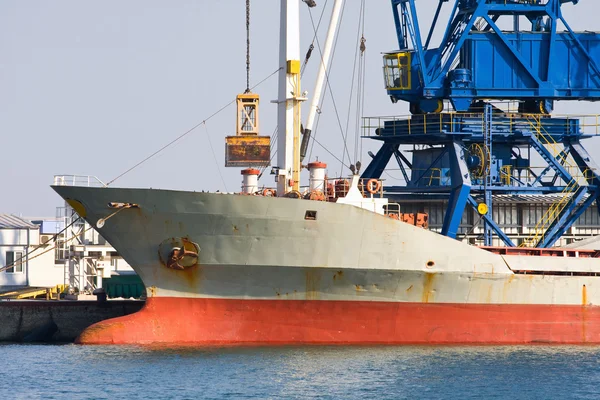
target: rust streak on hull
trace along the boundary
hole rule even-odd
[[[189,287],[193,289],[197,289],[202,279],[202,268],[198,265],[184,270],[180,270],[174,271],[178,276],[182,277]]]
[[[423,290],[422,297],[421,301],[424,303],[429,303],[433,296],[433,284],[435,276],[435,273],[432,273],[428,272],[424,274]]]
[[[320,271],[315,269],[305,269],[305,286],[306,300],[314,300],[318,299],[320,286],[320,282],[321,278]]]

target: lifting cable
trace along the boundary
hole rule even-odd
[[[60,234],[61,234],[80,220],[82,220],[82,216],[79,216],[58,233],[54,234],[52,239],[55,243],[53,246],[40,253],[30,256],[37,250],[42,248],[43,244],[41,244],[30,252],[28,252],[17,260],[14,261],[10,264],[0,268],[0,272],[3,272],[23,262],[27,262],[51,251],[56,249],[59,244],[56,240]],[[103,224],[108,220],[123,210],[135,206],[130,204],[120,208],[107,216],[98,220],[98,224],[102,223]],[[63,241],[62,246],[74,240],[79,238],[79,236],[84,234],[94,228],[94,226],[90,224],[88,228],[67,240]]]
[[[360,138],[361,127],[360,127],[362,118],[364,111],[364,104],[365,98],[364,93],[365,89],[366,69],[366,59],[365,55],[366,47],[366,40],[364,35],[365,21],[365,12],[366,8],[365,4],[365,0],[362,0],[361,8],[362,6],[361,15],[362,20],[360,46],[359,44],[360,53],[359,64],[357,100],[355,134],[355,160],[358,161],[362,154],[362,141]]]
[[[44,251],[33,256],[27,255],[22,257],[18,260],[9,265],[3,266],[5,267],[0,268],[0,272],[2,272],[13,267],[18,264],[22,262],[26,262],[54,250],[59,246],[56,243],[55,245]],[[87,229],[79,234],[83,234],[90,230],[94,228],[91,224]],[[77,235],[68,240],[64,241],[65,244],[70,242],[77,238]],[[41,248],[41,246],[37,248]]]
[[[250,0],[246,0],[246,71],[247,75],[246,78],[247,88],[245,93],[249,93],[251,91],[250,88]],[[276,155],[276,151],[273,151],[278,137],[277,133],[278,127],[276,126],[270,138],[270,150],[271,156],[269,162],[269,166]],[[259,180],[268,166],[263,166],[259,168],[260,172],[258,178]],[[306,62],[310,57],[310,54],[307,54],[307,58]],[[222,176],[221,177],[225,186],[225,183]],[[216,156],[215,159],[216,162]]]
[[[311,138],[328,153],[338,161],[340,162],[343,167],[345,167],[349,168],[349,165],[344,164],[344,161],[342,160],[331,152],[327,147],[322,144],[317,140],[315,138]]]
[[[218,110],[202,121],[198,123],[191,128],[156,151],[148,156],[125,171],[107,183],[106,186],[108,186],[120,178],[133,170],[158,154],[180,140],[199,127],[204,124],[227,108],[228,107],[237,101],[234,99],[223,106]],[[276,74],[281,70],[281,66],[258,83],[251,88],[251,90],[257,87]]]
[[[338,125],[344,146],[344,150],[342,158],[334,157],[341,162],[342,168],[345,166],[344,161],[346,155],[348,156],[348,160],[350,160],[350,156],[345,138],[341,121],[329,79],[329,72],[325,70],[325,82],[330,93],[335,114],[337,119]],[[317,36],[316,35],[317,31],[311,11],[309,10],[309,14],[312,26],[315,33],[315,39],[320,55],[321,61],[323,64],[323,53]],[[336,37],[331,56],[331,61],[329,65],[330,70],[333,63],[335,52],[337,48],[337,42],[340,36],[336,34]],[[340,26],[342,24],[346,3],[343,4],[340,19]],[[328,91],[324,91],[321,101],[322,105],[324,101]],[[311,139],[315,137],[317,132],[315,131]],[[321,147],[326,148],[318,142],[317,142]],[[329,153],[333,155],[330,151],[326,149]]]
[[[44,253],[37,254],[33,257],[30,255],[35,252],[42,247],[43,243],[38,246],[30,252],[28,252],[23,256],[18,259],[13,261],[14,262],[9,265],[2,267],[0,267],[0,273],[10,268],[19,263],[25,262],[29,260],[39,256],[46,253],[48,251],[42,252]],[[53,235],[52,240],[55,243],[58,237],[58,236],[64,232],[72,226],[82,218],[79,216],[63,229],[57,233]],[[54,245],[50,250],[55,249],[57,245]]]
[[[314,44],[317,38],[317,34],[321,24],[327,4],[328,0],[326,0],[324,4],[323,5],[321,13],[316,27],[314,30],[314,34],[310,45],[305,56],[305,59],[303,63],[301,73],[301,77],[303,76],[306,66],[311,56],[314,49]],[[309,14],[311,9],[309,7]]]
[[[273,160],[277,153],[277,149],[275,148],[277,141],[278,137],[277,133],[278,129],[277,125],[270,137],[271,138],[270,149],[271,156],[268,165],[265,165],[258,168],[260,172],[258,176],[258,179],[260,179],[266,170],[269,165],[271,165]]]
[[[211,141],[206,122],[204,121],[203,123],[211,152],[212,152],[213,158],[217,167],[218,172],[224,187],[225,191],[228,192],[226,183],[224,179],[222,174],[221,169],[217,160],[215,152]]]
[[[31,256],[36,250],[42,248],[43,244],[38,245],[33,251],[27,253],[17,260],[10,264],[0,268],[0,272],[2,272],[13,267],[18,264],[23,262],[27,262],[51,251],[56,249],[59,244],[56,240],[60,234],[61,234],[80,220],[82,220],[82,216],[79,216],[58,233],[54,234],[52,239],[55,243],[53,246],[38,254]],[[101,218],[96,222],[100,228],[100,223],[104,224],[108,220],[123,210],[138,206],[129,203],[105,217]],[[94,226],[90,224],[88,228],[68,239],[63,241],[62,246],[74,240],[79,238],[79,236],[84,234],[94,228]]]
[[[246,88],[245,93],[250,93],[250,0],[246,0]]]
[[[316,143],[333,157],[338,161],[341,163],[342,167],[350,168],[350,166],[346,164],[343,160],[336,156],[325,146],[318,141],[313,136],[311,143],[311,149],[309,155],[309,160],[312,159],[312,154],[314,146],[315,142]],[[317,119],[316,119],[314,131],[316,132],[318,128],[321,116],[321,112],[319,110],[318,112]]]
[[[357,65],[358,63],[357,94],[356,98],[355,129],[354,161],[358,161],[358,155],[363,153],[358,151],[359,141],[359,128],[362,111],[364,104],[364,76],[365,72],[364,63],[364,53],[366,49],[364,34],[364,24],[365,2],[362,0],[359,15],[357,34],[357,44],[355,52],[352,76],[351,81],[350,93],[348,97],[348,102],[345,141],[347,140],[351,115],[351,110],[353,101],[354,87]]]
[[[318,107],[317,110],[317,116],[314,128],[313,127],[314,135],[313,133],[313,138],[314,140],[314,136],[316,136],[316,132],[318,131],[318,128],[320,120],[321,115],[321,111]],[[312,158],[312,154],[314,146],[315,141],[313,140],[312,139],[311,144],[311,148],[309,154],[308,160],[311,160]]]
[[[306,66],[311,56],[314,49],[314,44],[317,39],[317,35],[324,15],[325,10],[327,6],[328,0],[325,0],[322,9],[316,28],[315,28],[313,23],[314,32],[312,40],[308,50],[306,54],[303,66],[302,65],[301,77],[303,76]],[[315,136],[318,129],[321,114],[321,110],[319,106],[317,106],[317,118],[313,130],[313,136]],[[314,139],[311,143],[310,152],[309,150],[308,160],[312,160],[312,154],[314,147],[315,142]],[[312,18],[310,7],[309,9],[309,14]]]
[[[361,63],[363,60],[364,51],[366,50],[364,35],[364,17],[365,7],[364,0],[362,0],[359,13],[359,20],[357,30],[357,38],[362,29],[361,39],[356,39],[360,43],[355,52],[355,58],[352,79],[352,84],[351,93],[349,97],[348,113],[347,118],[346,132],[343,134],[345,147],[347,142],[349,130],[348,128],[350,117],[350,112],[352,101],[352,90],[354,83],[354,79],[356,68],[356,61],[358,54],[358,50],[360,49],[359,69],[358,73],[359,77],[357,87],[357,114],[356,118],[360,119],[359,102],[360,97],[362,94],[362,89],[363,79],[359,76],[364,75],[364,67]],[[355,163],[357,160],[357,149],[358,145],[355,139]],[[348,156],[349,163],[352,163],[349,153]],[[342,176],[343,172],[341,169],[340,176]]]

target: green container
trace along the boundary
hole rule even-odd
[[[145,292],[145,287],[140,277],[136,274],[129,275],[112,275],[110,278],[103,280],[103,288],[105,289],[108,298],[117,298],[121,297],[126,299],[131,298],[139,299]]]

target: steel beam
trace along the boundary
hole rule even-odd
[[[399,145],[395,144],[388,143],[384,143],[362,174],[361,178],[366,179],[379,179],[386,167],[395,151],[398,149]]]
[[[394,150],[394,155],[396,159],[398,165],[404,178],[407,185],[410,183],[410,180],[407,173],[403,163],[404,160],[406,162],[408,167],[411,168],[411,164],[408,161],[401,153],[399,149]]]
[[[555,156],[551,154],[547,148],[539,141],[533,132],[531,135],[531,144],[545,161],[554,169],[564,182],[568,184],[573,178],[571,174],[556,160]]]
[[[451,191],[447,209],[444,218],[442,229],[442,234],[455,239],[470,192],[471,184],[470,176],[464,155],[461,144],[456,141],[446,146],[450,155],[452,191]]]
[[[511,247],[515,247],[515,245],[510,239],[502,230],[493,220],[492,216],[488,214],[482,215],[484,222],[488,223],[492,229],[505,244],[506,246]],[[472,197],[474,196],[469,196],[467,200],[470,205],[476,210],[477,210],[478,205],[477,201]]]
[[[538,184],[541,184],[541,181],[553,167],[549,164],[548,164],[540,174],[541,175],[537,176],[533,183],[531,183],[531,186],[534,186]],[[555,158],[558,162],[559,160],[567,157],[569,153],[567,149],[565,149],[559,153]]]
[[[599,167],[584,148],[579,141],[574,141],[568,144],[571,154],[581,172],[589,185],[600,187],[600,177],[598,174],[600,171]]]
[[[553,222],[544,234],[536,246],[537,247],[545,248],[550,247],[563,235],[566,230],[572,226],[583,213],[597,198],[597,193],[594,193],[587,198],[580,206],[579,204],[588,192],[588,188],[582,185],[572,197],[568,206],[564,209],[559,218]]]

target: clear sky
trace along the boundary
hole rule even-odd
[[[13,213],[28,216],[52,216],[62,201],[49,187],[55,174],[96,175],[106,183],[218,110],[245,90],[245,0],[102,0],[3,0],[0,4],[0,125],[2,155],[0,213]],[[235,108],[231,106],[177,143],[118,180],[112,185],[190,190],[240,190],[240,168],[224,168],[224,137],[235,131]],[[348,107],[358,27],[360,0],[347,0],[331,74],[331,85],[340,121],[336,116],[330,94],[326,97],[316,137],[335,157],[316,144],[311,155],[329,163],[331,175],[339,174],[343,147],[340,123],[344,128],[349,117],[349,152],[354,155],[355,106]],[[389,0],[367,0],[365,14],[366,60],[365,115],[398,115],[407,113],[407,105],[391,103],[382,87],[381,52],[398,48]],[[279,0],[252,0],[251,35],[252,57],[251,84],[256,84],[278,68]],[[581,0],[577,7],[567,3],[562,9],[574,30],[600,30],[598,19],[600,4],[592,0]],[[262,134],[271,135],[276,126],[276,106],[270,103],[277,95],[275,75],[255,90],[261,97]],[[559,103],[557,113],[600,114],[600,103]],[[305,54],[314,33],[306,5],[302,4],[302,34],[301,53]],[[326,17],[318,33],[323,43],[332,0],[317,0],[318,7],[311,10],[315,24],[324,5]],[[311,92],[318,65],[316,49],[304,77],[303,88]],[[416,1],[425,30],[437,1],[433,0]],[[600,162],[600,140],[591,138],[587,147]],[[365,166],[368,161],[367,150],[376,150],[376,144],[364,141],[360,158]],[[272,186],[272,178],[265,174],[264,183]],[[400,174],[393,170],[387,178],[392,179]]]

